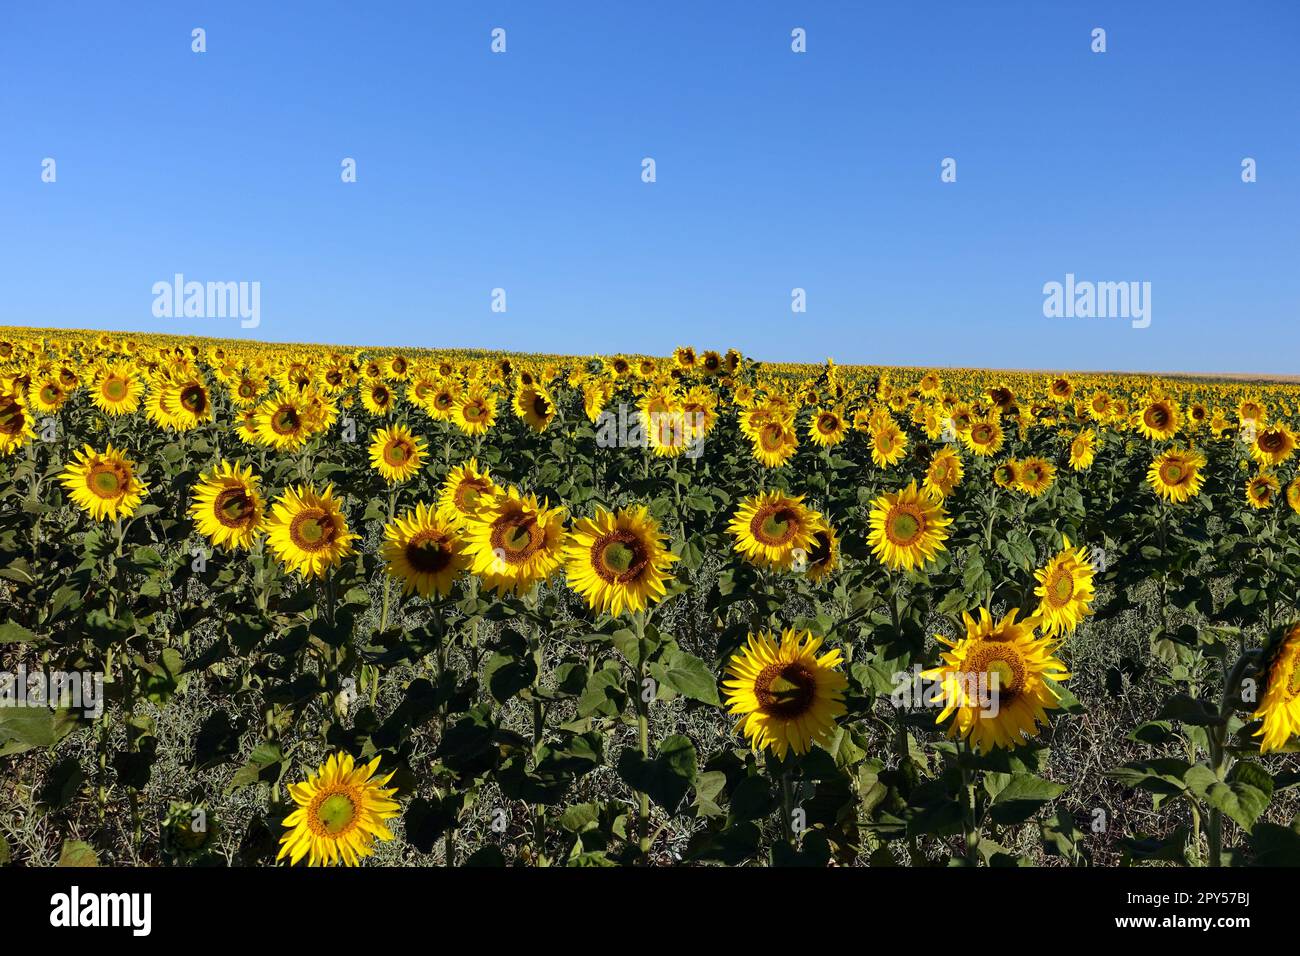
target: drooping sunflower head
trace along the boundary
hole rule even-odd
[[[33,416],[29,413],[20,391],[0,388],[0,455],[7,455],[34,439],[35,435]]]
[[[539,582],[549,579],[560,566],[566,534],[564,508],[549,508],[534,495],[523,495],[517,488],[511,487],[491,498],[477,514],[466,521],[467,549],[471,557],[471,570],[500,595],[506,593],[524,594]]]
[[[517,416],[523,420],[534,431],[541,432],[545,430],[557,414],[557,407],[551,393],[544,386],[522,386],[515,392],[514,407]]]
[[[829,524],[824,528],[814,532],[812,546],[805,559],[807,578],[815,584],[830,575],[839,564],[839,542],[835,530]]]
[[[1074,630],[1085,616],[1092,614],[1091,604],[1095,596],[1093,587],[1094,573],[1086,548],[1072,548],[1069,537],[1064,537],[1064,548],[1051,559],[1045,567],[1034,573],[1039,584],[1034,593],[1041,598],[1037,612],[1043,623],[1044,632],[1051,635],[1067,633]]]
[[[136,474],[134,464],[110,444],[102,454],[88,445],[74,455],[74,459],[62,474],[60,480],[76,505],[96,520],[109,520],[132,515],[140,502],[145,489]]]
[[[449,594],[459,573],[470,565],[460,533],[454,525],[440,517],[432,506],[421,503],[386,525],[381,555],[385,560],[387,574],[403,582],[403,594],[416,592],[422,597]]]
[[[333,485],[327,485],[324,491],[319,493],[307,486],[286,489],[273,505],[271,515],[267,521],[268,543],[280,561],[289,569],[306,578],[321,578],[345,557],[355,553],[353,543],[358,536],[350,532],[340,503],[334,496]]]
[[[925,678],[939,682],[944,708],[935,721],[940,724],[952,717],[947,736],[968,738],[975,750],[985,754],[997,747],[1012,749],[1038,734],[1040,726],[1048,725],[1047,711],[1060,707],[1059,696],[1051,682],[1071,677],[1055,654],[1060,642],[1034,636],[1040,621],[1036,616],[1017,622],[1018,609],[1012,609],[1005,618],[995,623],[986,608],[980,608],[978,621],[964,614],[966,637],[952,642],[936,634],[936,639],[952,650],[941,653],[941,664],[921,673]]]
[[[464,526],[465,522],[477,516],[500,490],[492,479],[487,468],[480,469],[476,458],[471,459],[449,470],[440,491],[438,502],[438,515],[444,520],[459,528]]]
[[[400,807],[392,798],[396,788],[385,788],[393,774],[378,776],[379,756],[366,765],[357,765],[348,753],[336,753],[304,782],[289,785],[288,790],[297,808],[283,820],[288,832],[283,835],[277,860],[288,857],[291,866],[307,857],[309,866],[344,864],[352,867],[373,853],[374,840],[392,840],[393,835],[384,822],[398,815]]]
[[[1264,671],[1266,675],[1265,690],[1253,718],[1263,722],[1253,735],[1264,737],[1259,746],[1262,753],[1280,749],[1300,731],[1300,623],[1293,623],[1274,632],[1265,651]]]
[[[727,529],[735,538],[734,549],[757,566],[786,569],[799,560],[805,560],[813,545],[815,532],[827,528],[823,516],[803,505],[803,496],[789,496],[782,492],[774,491],[743,499]]]
[[[565,568],[569,586],[583,597],[592,609],[617,616],[625,611],[637,612],[666,597],[666,584],[672,579],[670,567],[678,558],[667,549],[657,523],[643,505],[612,513],[600,507],[594,518],[583,518],[575,522],[564,550]]]
[[[219,465],[203,476],[195,490],[190,512],[200,531],[216,546],[225,549],[250,548],[264,521],[263,503],[252,468],[222,460]]]
[[[779,638],[767,631],[750,635],[747,644],[730,657],[722,687],[729,714],[739,717],[737,728],[749,741],[755,753],[767,748],[783,760],[788,752],[807,754],[813,743],[826,744],[835,731],[835,719],[845,713],[844,696],[848,681],[838,670],[844,660],[838,648],[818,655],[824,639],[788,628]]]
[[[1148,471],[1147,480],[1155,492],[1163,499],[1177,503],[1185,502],[1199,494],[1203,481],[1202,470],[1206,463],[1205,457],[1197,451],[1191,450],[1170,449],[1154,459]]]
[[[1075,470],[1086,470],[1094,463],[1096,452],[1096,432],[1090,428],[1083,430],[1071,440],[1069,455],[1069,466]]]
[[[1280,484],[1278,480],[1271,472],[1263,471],[1251,478],[1247,483],[1245,491],[1246,502],[1255,510],[1264,510],[1273,506],[1280,491]]]
[[[398,424],[376,430],[369,448],[369,456],[372,467],[390,484],[404,482],[416,475],[424,464],[426,448],[424,441],[418,438],[404,425]]]
[[[914,480],[905,488],[879,496],[873,503],[869,518],[870,526],[868,542],[877,558],[892,570],[911,570],[921,568],[933,561],[938,553],[945,550],[944,542],[948,537],[951,520],[946,514],[938,498],[931,492],[918,488]]]

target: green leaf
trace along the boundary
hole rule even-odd
[[[995,822],[1004,825],[1024,822],[1043,805],[1057,797],[1066,790],[1066,786],[1029,774],[1015,774],[996,795],[989,812]]]
[[[709,667],[699,658],[679,649],[673,649],[664,655],[662,662],[663,668],[661,672],[663,681],[680,694],[691,699],[715,706],[721,705],[716,679]]]
[[[20,643],[29,643],[42,640],[30,630],[16,622],[7,621],[0,624],[0,645]]]
[[[662,740],[655,759],[647,760],[635,749],[627,748],[620,755],[617,767],[619,775],[632,789],[646,794],[657,804],[670,813],[675,813],[695,779],[697,768],[697,754],[693,743],[683,735],[673,735]]]
[[[68,840],[63,843],[57,866],[79,868],[98,867],[99,863],[94,849],[87,843],[80,841]]]
[[[1189,788],[1213,807],[1232,818],[1245,830],[1249,832],[1272,799],[1273,779],[1262,767],[1249,761],[1240,761],[1234,767],[1229,779],[1222,782],[1210,767],[1204,764],[1198,764],[1190,768],[1185,778]]]

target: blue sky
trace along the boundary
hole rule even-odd
[[[0,324],[121,329],[349,344],[507,348],[574,353],[737,347],[756,358],[922,365],[1300,373],[1300,4],[1285,0],[1255,3],[1009,2],[418,3],[66,2],[0,5]],[[155,319],[151,287],[179,272],[193,280],[261,282],[261,326],[245,331],[235,319]],[[1151,321],[1043,317],[1043,285],[1070,273],[1082,280],[1151,282]],[[791,289],[806,289],[807,313],[791,314]],[[939,181],[944,157],[957,159],[957,183]],[[492,28],[506,29],[507,53],[490,52]],[[356,159],[358,182],[341,183],[342,158]],[[807,53],[790,51],[792,28],[807,30]],[[1107,53],[1090,52],[1093,27],[1106,29]],[[1258,182],[1241,182],[1242,158],[1257,160]],[[491,312],[491,289],[506,289],[507,313]],[[206,29],[207,53],[191,52],[192,28]],[[657,182],[641,182],[641,160],[655,158]],[[57,182],[41,182],[43,158],[56,159]]]

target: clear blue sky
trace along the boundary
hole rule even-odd
[[[83,2],[0,4],[0,324],[126,329],[349,344],[483,347],[579,353],[735,346],[758,358],[912,364],[1300,373],[1300,2],[1231,2],[755,2]],[[151,285],[179,271],[189,279],[261,282],[261,327],[244,331],[235,320],[153,318]],[[1071,272],[1083,280],[1152,282],[1152,322],[1044,318],[1042,286]],[[791,288],[807,289],[807,314],[791,315]],[[791,53],[791,28],[806,28],[808,53]],[[340,182],[342,158],[357,159],[358,183]],[[942,158],[957,159],[958,182],[940,183]],[[507,53],[490,53],[492,28],[507,29]],[[1090,52],[1090,30],[1106,28],[1108,52]],[[506,289],[508,313],[489,311],[492,288]],[[1242,184],[1240,162],[1255,157],[1259,182]],[[191,28],[207,30],[207,53],[191,53]],[[640,181],[644,156],[657,160],[657,183]],[[57,183],[41,183],[43,158],[56,158]]]

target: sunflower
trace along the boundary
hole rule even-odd
[[[258,482],[251,469],[224,461],[202,477],[194,492],[194,500],[189,511],[199,530],[216,546],[224,549],[249,548],[261,528],[264,516],[262,499],[258,489]]]
[[[91,391],[92,400],[98,408],[112,415],[121,415],[133,412],[139,407],[143,390],[143,386],[140,379],[126,363],[114,362],[106,365],[95,378]]]
[[[134,465],[109,443],[105,452],[97,452],[89,444],[74,455],[74,460],[61,475],[60,479],[75,504],[96,520],[108,520],[130,516],[140,503],[145,488],[136,475]]]
[[[1279,481],[1270,472],[1262,471],[1248,481],[1245,490],[1245,497],[1247,502],[1253,509],[1262,510],[1272,507],[1280,490]]]
[[[1293,624],[1277,633],[1267,650],[1266,687],[1258,708],[1253,716],[1263,723],[1253,736],[1263,736],[1260,746],[1261,753],[1282,749],[1295,734],[1300,733],[1300,624]]]
[[[1262,466],[1275,466],[1287,460],[1296,449],[1296,436],[1286,425],[1279,425],[1261,429],[1256,432],[1254,441],[1250,448],[1251,456]]]
[[[1071,442],[1068,461],[1071,468],[1077,471],[1088,469],[1093,464],[1096,454],[1096,443],[1097,433],[1092,429],[1083,429]]]
[[[1297,513],[1300,513],[1300,476],[1291,481],[1286,490],[1286,499],[1292,510]]]
[[[807,578],[816,584],[835,570],[839,560],[839,542],[835,530],[829,525],[814,532],[812,545],[805,558]]]
[[[795,454],[798,444],[798,437],[792,422],[786,419],[775,418],[765,422],[757,427],[752,439],[754,457],[766,467],[772,468],[781,466]]]
[[[403,425],[397,424],[377,430],[369,447],[369,456],[372,467],[390,484],[405,482],[418,473],[423,464],[426,451],[425,443]]]
[[[740,504],[727,529],[736,539],[733,549],[758,566],[785,569],[801,558],[805,559],[813,545],[815,532],[825,529],[826,525],[821,515],[803,505],[803,496],[789,496],[777,490],[746,498]]]
[[[550,578],[561,564],[565,535],[564,510],[539,503],[535,495],[523,496],[517,488],[510,487],[487,501],[475,515],[467,519],[465,530],[472,571],[499,594],[528,592],[536,583]]]
[[[480,470],[477,459],[473,458],[451,469],[445,478],[438,500],[437,511],[440,518],[458,528],[463,527],[466,521],[476,516],[499,491],[486,468]]]
[[[291,866],[307,857],[309,866],[342,864],[354,866],[373,853],[374,840],[388,841],[394,838],[384,822],[398,815],[399,805],[391,799],[396,789],[384,789],[393,774],[378,776],[379,756],[366,765],[356,765],[351,755],[337,752],[304,782],[288,785],[288,791],[297,807],[282,822],[290,831],[282,836],[277,860],[288,857]]]
[[[943,542],[948,538],[951,519],[947,517],[938,499],[933,493],[918,489],[914,481],[896,493],[880,495],[872,504],[868,542],[879,560],[892,570],[921,568],[933,560],[938,552],[945,550]]]
[[[1039,497],[1051,486],[1055,479],[1056,470],[1054,465],[1039,457],[1028,457],[1020,462],[1017,488],[1033,497]]]
[[[1016,487],[1019,483],[1020,463],[1018,459],[1011,458],[1000,463],[993,469],[992,476],[997,487],[1007,489]]]
[[[982,457],[988,457],[994,455],[1002,448],[1004,441],[1004,433],[1000,423],[993,419],[986,420],[972,420],[968,428],[959,431],[960,438],[967,447],[975,454]]]
[[[158,390],[157,401],[170,427],[178,431],[188,431],[214,419],[214,415],[211,394],[206,384],[195,376],[181,380],[165,383]]]
[[[28,390],[28,402],[38,414],[50,414],[58,412],[71,395],[70,391],[63,386],[57,375],[49,374],[32,383]]]
[[[652,452],[656,457],[667,458],[676,458],[686,451],[692,439],[692,432],[687,425],[685,415],[678,405],[669,409],[656,411],[650,414],[649,423],[645,431],[647,442]]]
[[[0,390],[0,455],[7,455],[24,445],[35,437],[33,421],[19,392]]]
[[[475,386],[458,399],[452,410],[452,421],[465,435],[476,436],[483,435],[491,428],[495,421],[497,402],[495,394],[481,386]]]
[[[842,408],[837,408],[815,410],[808,424],[807,433],[809,438],[818,446],[826,448],[834,446],[843,441],[846,430],[846,426]]]
[[[1166,398],[1155,398],[1146,404],[1135,423],[1138,431],[1146,438],[1154,440],[1165,440],[1171,438],[1178,430],[1181,418],[1177,404]]]
[[[981,607],[979,623],[963,612],[967,636],[955,642],[936,635],[937,640],[953,650],[941,653],[942,664],[922,673],[922,677],[940,682],[944,708],[935,723],[954,715],[947,736],[967,738],[977,752],[988,753],[993,747],[1012,748],[1037,735],[1039,726],[1048,724],[1047,710],[1059,708],[1059,695],[1047,680],[1058,681],[1071,677],[1054,653],[1060,642],[1047,638],[1035,638],[1034,631],[1040,622],[1036,616],[1017,622],[1018,609],[1013,609],[995,625],[987,609]]]
[[[1152,463],[1147,474],[1147,481],[1161,498],[1177,503],[1185,502],[1199,494],[1203,481],[1201,471],[1206,465],[1206,458],[1197,451],[1172,449],[1158,456]]]
[[[563,554],[568,585],[585,599],[592,609],[618,616],[625,610],[637,612],[666,597],[666,583],[672,579],[669,568],[678,558],[665,547],[658,524],[645,506],[636,506],[613,514],[600,507],[595,517],[578,519],[572,528]]]
[[[415,507],[389,522],[384,529],[385,539],[380,552],[386,563],[386,570],[389,575],[403,582],[403,594],[415,591],[423,598],[450,593],[457,574],[470,565],[455,526],[440,517],[432,506],[420,502]]]
[[[367,411],[376,416],[386,416],[392,412],[396,405],[397,397],[394,391],[386,382],[374,380],[362,387],[360,391],[362,404]]]
[[[1093,613],[1090,605],[1094,599],[1093,582],[1094,575],[1087,548],[1073,549],[1068,536],[1063,536],[1064,548],[1051,559],[1045,567],[1034,573],[1039,584],[1034,593],[1041,598],[1037,612],[1043,623],[1043,631],[1050,636],[1074,631],[1084,617]]]
[[[788,751],[806,754],[814,742],[826,746],[834,732],[836,719],[847,711],[843,700],[848,681],[838,670],[844,660],[838,648],[817,656],[824,640],[809,633],[786,629],[778,641],[774,633],[763,631],[749,636],[747,644],[730,657],[723,686],[728,714],[741,717],[735,729],[742,732],[756,752],[769,747],[782,760]]]
[[[964,466],[959,455],[950,448],[944,447],[935,452],[927,468],[923,488],[940,498],[945,498],[951,494],[964,478]]]
[[[298,449],[310,438],[311,430],[308,413],[302,402],[286,394],[282,393],[266,400],[258,406],[254,420],[259,442],[280,451]]]
[[[873,462],[880,468],[890,468],[901,459],[907,447],[907,438],[894,421],[890,419],[871,431],[871,453]]]
[[[286,489],[274,504],[267,523],[268,543],[281,562],[291,571],[297,571],[303,578],[322,577],[345,557],[354,553],[352,543],[358,536],[348,531],[347,523],[338,501],[334,498],[332,485],[327,485],[322,494],[306,486]]]
[[[542,386],[527,386],[519,388],[515,395],[514,404],[516,415],[520,418],[535,432],[544,432],[556,415],[557,409],[552,394]]]

